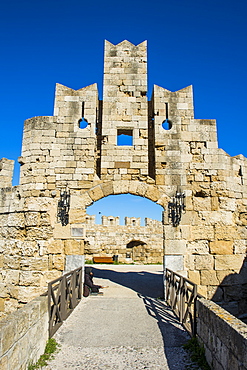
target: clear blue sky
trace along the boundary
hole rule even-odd
[[[50,0],[14,0],[0,2],[0,45],[1,49],[0,68],[0,156],[16,160],[20,154],[23,124],[24,120],[33,116],[52,115],[55,83],[58,82],[77,90],[96,81],[102,98],[103,51],[104,38],[115,44],[126,39],[136,44],[148,39],[149,96],[154,83],[173,91],[192,84],[194,89],[195,118],[217,118],[219,146],[231,155],[242,154],[246,156],[247,120],[246,110],[247,92],[247,0],[141,0],[118,2],[114,1]],[[14,185],[18,181],[15,176]]]

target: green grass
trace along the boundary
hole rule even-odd
[[[85,260],[85,264],[93,264],[93,260]]]
[[[193,337],[183,346],[185,350],[189,352],[191,360],[197,364],[202,370],[211,370],[206,360],[205,353],[205,351],[203,347],[199,345],[197,338]]]
[[[44,354],[40,356],[39,360],[34,364],[35,363],[30,363],[28,366],[28,370],[32,370],[39,369],[47,365],[47,361],[52,358],[52,354],[57,350],[59,346],[55,339],[54,338],[50,338],[47,342]]]

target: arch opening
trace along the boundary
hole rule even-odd
[[[163,207],[148,199],[139,196],[128,194],[120,194],[108,196],[97,201],[87,208],[87,225],[85,225],[85,255],[86,261],[93,260],[93,257],[100,256],[118,256],[118,262],[122,263],[163,264],[163,238],[162,215]],[[92,220],[92,218],[97,221],[88,223],[88,219]]]

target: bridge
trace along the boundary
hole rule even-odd
[[[82,269],[78,268],[49,283],[48,293],[35,299],[20,309],[1,321],[0,342],[0,369],[26,369],[31,362],[35,362],[43,352],[48,337],[54,336],[61,345],[61,349],[47,366],[46,370],[67,369],[150,369],[191,369],[195,368],[183,346],[191,336],[195,336],[204,348],[206,357],[211,369],[230,370],[247,369],[247,326],[215,303],[197,295],[197,286],[177,273],[167,269],[164,278],[162,265],[93,265],[95,276],[95,283],[108,287],[103,289],[104,295],[82,297]],[[165,281],[165,300],[162,298]]]
[[[103,296],[90,296],[81,302],[55,335],[56,340],[61,344],[61,349],[45,369],[93,369],[179,369],[185,369],[185,365],[191,365],[188,355],[182,346],[190,337],[170,308],[159,297],[163,297],[163,265],[94,265],[93,270],[95,276],[94,283],[108,287],[103,290]]]

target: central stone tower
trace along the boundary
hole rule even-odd
[[[147,79],[147,54],[146,41],[136,46],[125,40],[118,45],[114,45],[105,40],[104,77],[103,106],[102,127],[101,168],[102,177],[112,174],[115,180],[120,179],[121,175],[126,175],[126,179],[130,179],[132,175],[143,176],[148,176],[148,124]]]

